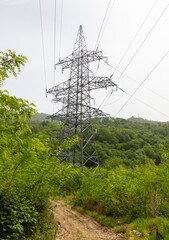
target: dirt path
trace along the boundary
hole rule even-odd
[[[90,217],[86,215],[84,215],[73,209],[63,201],[52,201],[52,205],[54,206],[53,211],[54,216],[56,220],[58,223],[58,231],[57,235],[56,240],[118,240],[125,239],[119,236],[120,235],[115,234],[111,228],[103,227]]]

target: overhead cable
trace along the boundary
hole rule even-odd
[[[106,10],[105,15],[104,13],[104,18],[103,18],[101,26],[99,32],[95,45],[94,49],[98,48],[97,47],[98,41],[101,34],[104,23],[108,12],[110,6],[111,0],[109,0]]]
[[[155,23],[150,30],[144,39],[139,47],[130,60],[123,71],[121,73],[116,82],[117,83],[124,74],[126,70],[129,66],[139,51],[149,36],[150,34],[153,30],[163,15],[169,6],[169,3],[164,9],[158,19],[157,19]],[[105,101],[109,95],[109,92],[106,97],[104,99],[100,106],[102,106],[102,105]],[[105,63],[111,67],[113,67],[110,64],[103,60]],[[114,72],[115,74],[116,69],[116,67]],[[153,4],[152,9],[154,6]],[[156,3],[157,2],[153,3],[156,4]],[[151,12],[151,9],[150,10]]]
[[[143,101],[133,96],[131,97],[133,98],[139,102],[143,104],[156,112],[157,112],[166,117],[169,119],[169,115],[166,114],[153,107],[147,103],[146,103]],[[132,95],[126,92],[127,95],[131,96]],[[116,116],[116,115],[115,114],[115,116]]]
[[[154,91],[148,87],[142,85],[141,87],[151,92],[155,95],[168,102],[169,102],[169,99],[165,97]],[[123,76],[124,76],[134,82],[139,83],[141,83],[128,75],[124,73]],[[114,69],[116,69],[117,72],[122,73],[122,71],[121,71],[115,67],[111,65],[104,61],[105,63],[109,65],[109,67],[110,67]],[[105,103],[104,106],[106,106]],[[107,71],[104,73],[105,74]],[[108,103],[107,105],[109,105]]]
[[[59,60],[60,62],[61,53],[61,49],[62,35],[62,29],[63,15],[63,0],[61,0],[61,14],[60,27],[60,32],[59,45]]]
[[[124,73],[131,63],[141,48],[151,33],[157,24],[164,14],[167,9],[168,9],[169,5],[169,3],[164,9],[158,18],[155,23],[150,30],[142,42],[139,47],[134,54],[124,69],[118,78],[116,82],[117,83],[120,79]]]
[[[44,41],[43,28],[42,13],[41,0],[39,0],[39,4],[40,14],[41,30],[41,34],[42,44],[42,48],[43,58],[44,72],[44,78],[46,90],[47,90],[47,86],[46,75],[46,67],[45,54]]]
[[[102,105],[104,108],[104,106],[108,106],[113,104],[117,102],[122,99],[125,95],[125,91],[122,96],[121,96],[117,99],[110,103]],[[100,105],[95,104],[95,105],[100,107]]]
[[[139,89],[150,76],[159,65],[164,59],[168,54],[169,52],[168,50],[164,55],[157,63],[150,72],[147,76],[142,82],[130,96],[128,99],[119,110],[115,115],[116,116],[120,113],[122,109],[126,106],[131,99]]]
[[[102,39],[104,32],[108,23],[112,10],[115,4],[115,0],[114,0],[112,4],[112,7],[111,8],[108,16],[105,24],[102,32],[100,38],[99,42],[98,40],[97,48],[99,48],[100,43]]]
[[[156,0],[153,4],[148,13],[144,19],[141,25],[135,34],[128,46],[126,50],[122,56],[116,67],[117,69],[121,63],[126,55],[128,51],[137,37],[139,33],[144,25],[149,16],[156,4],[158,0]]]
[[[55,86],[55,68],[56,54],[56,0],[54,0],[54,57],[53,61],[54,59],[53,65],[54,63],[53,68],[53,86]]]
[[[124,73],[130,64],[133,60],[134,58],[137,54],[147,39],[150,34],[161,18],[167,9],[169,5],[169,4],[168,4],[163,11],[157,20],[148,33],[144,39],[139,47],[130,60],[125,68],[121,73],[116,82],[117,83],[124,74]],[[107,98],[109,94],[109,92],[106,97],[104,99],[100,106],[104,103]],[[150,14],[151,10],[153,7],[154,7],[154,4],[150,10],[149,14],[148,15]],[[112,66],[109,64],[105,61],[104,61],[107,65]],[[115,70],[113,74],[115,73],[116,69],[115,67]],[[155,4],[157,2],[153,3]]]

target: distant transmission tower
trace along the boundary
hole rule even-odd
[[[92,125],[92,117],[108,116],[99,109],[91,107],[91,102],[92,98],[89,91],[103,88],[112,87],[116,86],[109,77],[94,77],[92,71],[89,70],[89,63],[97,60],[106,59],[102,55],[102,51],[91,51],[87,50],[83,31],[82,26],[80,26],[75,43],[72,54],[60,61],[56,65],[62,65],[62,71],[65,69],[70,68],[70,78],[66,81],[58,85],[53,87],[46,92],[54,95],[54,102],[62,102],[63,106],[61,110],[50,116],[51,119],[60,121],[62,123],[60,133],[61,141],[64,141],[64,139],[73,137],[74,135],[78,135],[80,139],[79,143],[75,144],[71,150],[66,150],[62,155],[62,161],[71,162],[82,169],[82,173],[84,170],[84,166],[94,169],[94,172],[97,173],[99,169],[99,164],[94,138],[94,133]]]

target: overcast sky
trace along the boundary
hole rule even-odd
[[[126,92],[119,90],[110,95],[111,89],[103,89],[91,94],[96,98],[95,107],[102,105],[101,109],[114,117],[128,118],[132,116],[153,120],[164,121],[169,121],[169,54],[167,54],[169,47],[169,0],[111,0],[104,24],[103,30],[98,41],[99,48],[103,53],[103,55],[108,57],[108,62],[113,68],[101,62],[97,71],[97,64],[91,65],[91,70],[95,72],[97,76],[109,76],[114,73],[112,80],[115,82],[118,80],[118,86]],[[19,76],[17,80],[11,78],[7,80],[3,87],[9,91],[11,95],[26,99],[36,104],[37,111],[52,114],[61,108],[61,104],[53,105],[51,102],[51,95],[46,98],[45,93],[46,84],[48,89],[53,86],[54,82],[53,76],[54,62],[54,0],[41,0],[44,41],[46,74],[46,82],[45,84],[42,44],[39,0],[0,0],[0,31],[1,35],[0,42],[1,47],[0,51],[13,50],[17,53],[27,56],[29,60],[22,72]],[[94,49],[109,0],[56,0],[56,14],[55,63],[57,63],[59,58],[64,58],[72,52],[79,25],[83,26],[87,47],[90,51]],[[69,71],[65,71],[63,75],[59,66],[56,73],[55,85],[67,80],[69,76]],[[132,94],[140,86],[134,97],[127,102],[129,98],[128,94]],[[127,52],[126,50],[135,36],[137,36]],[[118,64],[125,52],[126,52],[125,58]],[[155,67],[162,58],[162,60],[156,68]],[[146,17],[150,10],[152,9],[148,17]],[[115,66],[118,69],[114,72]],[[107,95],[106,101],[103,101]],[[126,106],[122,107],[126,102]]]

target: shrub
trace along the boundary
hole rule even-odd
[[[31,234],[36,228],[37,225],[39,220],[40,214],[40,213],[36,207],[38,207],[32,202],[27,200],[19,191],[13,190],[1,189],[0,194],[0,204],[1,208],[0,213],[0,239],[20,239],[27,235]]]

